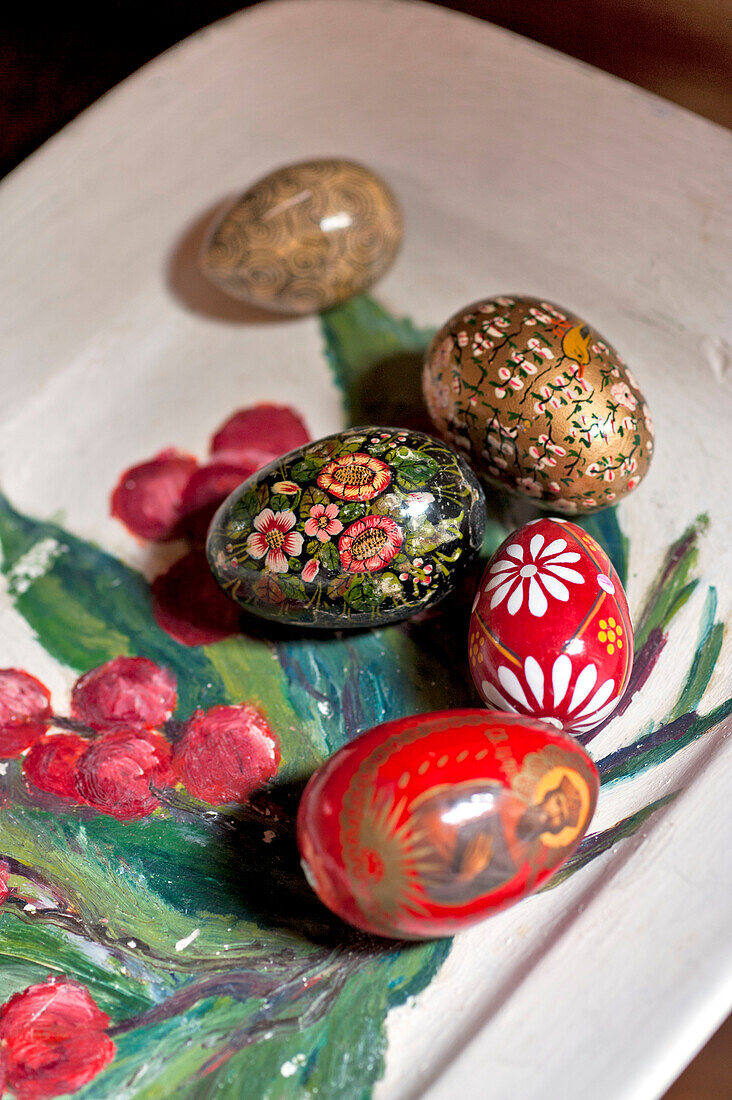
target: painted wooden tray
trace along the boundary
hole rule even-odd
[[[729,426],[730,422],[729,135],[653,97],[507,33],[426,5],[348,0],[281,0],[217,24],[157,60],[98,103],[17,170],[0,188],[3,381],[0,420],[1,665],[29,672],[73,745],[72,689],[79,676],[122,654],[147,657],[176,679],[177,708],[155,736],[171,742],[194,710],[249,702],[262,709],[282,742],[283,762],[276,782],[246,805],[218,807],[162,782],[137,814],[125,814],[116,764],[93,805],[29,786],[27,756],[17,747],[0,765],[0,1002],[20,993],[0,1018],[4,1084],[19,1097],[90,1097],[415,1098],[656,1097],[732,1005],[729,929],[732,875],[728,853],[731,697]],[[110,513],[109,495],[123,470],[170,446],[203,458],[211,432],[237,408],[268,401],[295,407],[315,437],[365,417],[402,422],[414,407],[419,361],[431,331],[465,301],[511,290],[551,298],[590,318],[625,354],[656,415],[658,448],[648,479],[629,501],[586,522],[627,578],[639,652],[628,704],[588,743],[605,780],[593,831],[557,885],[455,940],[402,948],[347,934],[316,905],[298,872],[291,829],[299,783],[324,756],[358,731],[390,716],[474,702],[453,617],[329,640],[221,631],[186,566],[186,542],[137,542]],[[360,159],[385,174],[407,213],[407,244],[394,270],[375,292],[317,319],[277,322],[223,299],[196,274],[195,258],[205,221],[221,199],[280,163],[329,153]],[[493,504],[488,545],[524,515],[514,506]],[[39,1011],[55,1030],[22,1053],[20,1041]]]

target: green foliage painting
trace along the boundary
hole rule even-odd
[[[67,715],[31,666],[0,675],[0,1003],[0,1083],[19,1100],[65,1095],[143,1100],[165,1097],[347,1100],[369,1096],[384,1069],[387,1013],[433,981],[452,946],[448,940],[409,945],[379,941],[345,928],[319,904],[300,872],[292,825],[302,784],[322,760],[354,735],[384,720],[443,707],[479,705],[464,659],[469,593],[427,621],[344,635],[295,633],[264,625],[216,620],[193,549],[185,559],[192,623],[172,596],[184,575],[181,563],[153,584],[110,554],[48,520],[24,516],[0,497],[0,542],[8,599],[51,657],[76,678]],[[347,422],[423,428],[418,369],[431,334],[389,314],[370,297],[360,297],[321,317],[325,353],[343,394]],[[715,728],[732,710],[732,699],[708,710],[703,700],[723,638],[714,589],[708,587],[696,634],[683,653],[684,671],[666,714],[598,761],[604,783],[630,782]],[[700,517],[666,550],[636,618],[636,664],[623,710],[651,677],[675,616],[697,587],[697,548],[706,526]],[[590,834],[552,888],[634,832],[678,792],[672,791],[601,833]],[[624,580],[632,553],[613,508],[581,522],[607,550]],[[512,525],[504,504],[492,500],[483,557],[488,556]],[[245,745],[252,766],[240,774],[216,753],[224,733]]]

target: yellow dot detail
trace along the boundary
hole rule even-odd
[[[610,656],[614,653],[615,648],[613,644],[609,644],[607,647],[607,651]]]
[[[449,760],[449,755],[445,754],[438,759],[437,763],[437,767],[442,768],[447,764]]]
[[[616,639],[616,635],[614,630],[610,630],[609,632],[608,630],[608,640],[612,643],[614,643]]]
[[[610,617],[608,621],[610,626],[611,627],[615,627],[616,624],[614,618]]]
[[[603,630],[599,632],[598,637],[599,641],[603,643],[607,641],[607,636],[606,632]]]
[[[488,749],[483,749],[476,753],[476,760],[481,760],[485,758],[488,754]]]
[[[458,763],[463,762],[467,758],[469,754],[467,750],[463,750],[457,755],[456,760]]]
[[[429,761],[423,761],[419,766],[417,770],[420,775],[424,775],[428,771],[429,767]]]
[[[409,783],[410,778],[410,774],[408,771],[403,773],[400,777],[398,781],[398,787],[403,790]]]
[[[599,625],[602,631],[606,630],[608,625],[607,621],[603,619],[604,620],[600,620]]]
[[[622,649],[623,645],[623,641],[620,639],[618,639],[617,643],[617,647],[618,649]]]
[[[619,623],[616,627],[616,631],[618,635],[618,636],[622,636],[623,632],[622,626]]]

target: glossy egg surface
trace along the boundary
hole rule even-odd
[[[463,459],[437,439],[416,431],[372,427],[349,430],[301,447],[251,477],[226,500],[213,519],[206,548],[213,573],[224,590],[251,613],[288,623],[334,628],[371,626],[403,619],[432,606],[449,593],[481,545],[485,523],[484,497],[479,483]]]
[[[226,292],[255,305],[288,313],[303,314],[326,309],[368,288],[390,268],[402,241],[403,221],[397,201],[385,182],[363,165],[340,159],[318,159],[285,166],[260,179],[217,218],[210,231],[202,256],[202,271]]]
[[[478,710],[454,710],[408,717],[379,725],[336,752],[311,778],[302,798],[297,819],[298,843],[306,876],[322,901],[343,919],[368,932],[396,938],[420,939],[452,934],[521,899],[542,884],[578,846],[593,815],[599,789],[598,774],[589,756],[575,741],[543,723],[503,713]]]
[[[569,514],[584,514],[614,503],[636,487],[648,469],[653,448],[653,426],[648,407],[636,381],[615,349],[585,321],[552,303],[531,298],[504,296],[471,304],[454,315],[435,336],[425,362],[423,388],[430,415],[440,435],[467,452],[481,477],[545,506]]]
[[[560,724],[566,730],[579,733],[593,728],[610,715],[624,694],[632,669],[634,652],[633,631],[626,597],[619,577],[606,553],[586,531],[569,521],[545,518],[526,525],[507,538],[488,563],[475,598],[469,629],[469,663],[476,687],[488,705]]]

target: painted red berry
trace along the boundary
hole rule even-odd
[[[203,551],[196,549],[181,558],[167,571],[156,578],[151,585],[153,612],[158,625],[177,641],[188,646],[207,645],[239,633],[240,608],[228,598],[213,578]]]
[[[132,533],[140,538],[155,541],[165,541],[177,536],[182,496],[188,482],[198,463],[193,456],[171,448],[163,451],[150,460],[130,468],[123,473],[111,496],[111,514],[120,520]]]
[[[489,705],[551,721],[570,731],[582,733],[594,728],[615,709],[627,686],[633,662],[633,632],[626,598],[619,578],[606,553],[585,530],[567,521],[545,518],[530,523],[508,537],[489,562],[476,595],[469,629],[469,661],[476,687]]]
[[[170,745],[162,735],[150,730],[118,729],[105,734],[90,745],[76,765],[76,790],[83,800],[98,810],[121,820],[132,820],[150,815],[158,806],[160,802],[152,789],[170,785],[172,781]]]
[[[18,1100],[41,1100],[75,1092],[99,1074],[114,1058],[116,1047],[106,1030],[110,1022],[109,1016],[100,1010],[85,987],[67,978],[53,978],[14,994],[0,1009],[0,1079]]]
[[[45,735],[33,744],[23,761],[23,772],[27,780],[37,789],[67,799],[78,799],[76,784],[76,765],[89,746],[89,742],[77,734],[57,732]]]
[[[244,802],[256,790],[276,774],[280,758],[278,741],[263,715],[253,705],[216,706],[206,712],[198,711],[187,722],[183,735],[175,746],[173,765],[176,776],[193,796],[214,805],[230,802]]]
[[[237,411],[220,427],[211,440],[211,452],[218,460],[253,466],[257,469],[309,441],[310,436],[301,418],[290,407],[264,403],[253,407]]]
[[[6,759],[18,756],[46,731],[52,714],[49,691],[40,681],[23,670],[3,668],[0,672],[0,758]]]
[[[71,714],[96,730],[104,730],[117,725],[150,728],[158,728],[172,715],[176,702],[176,678],[170,671],[143,657],[118,657],[95,668],[81,677],[73,687],[71,701]]]

